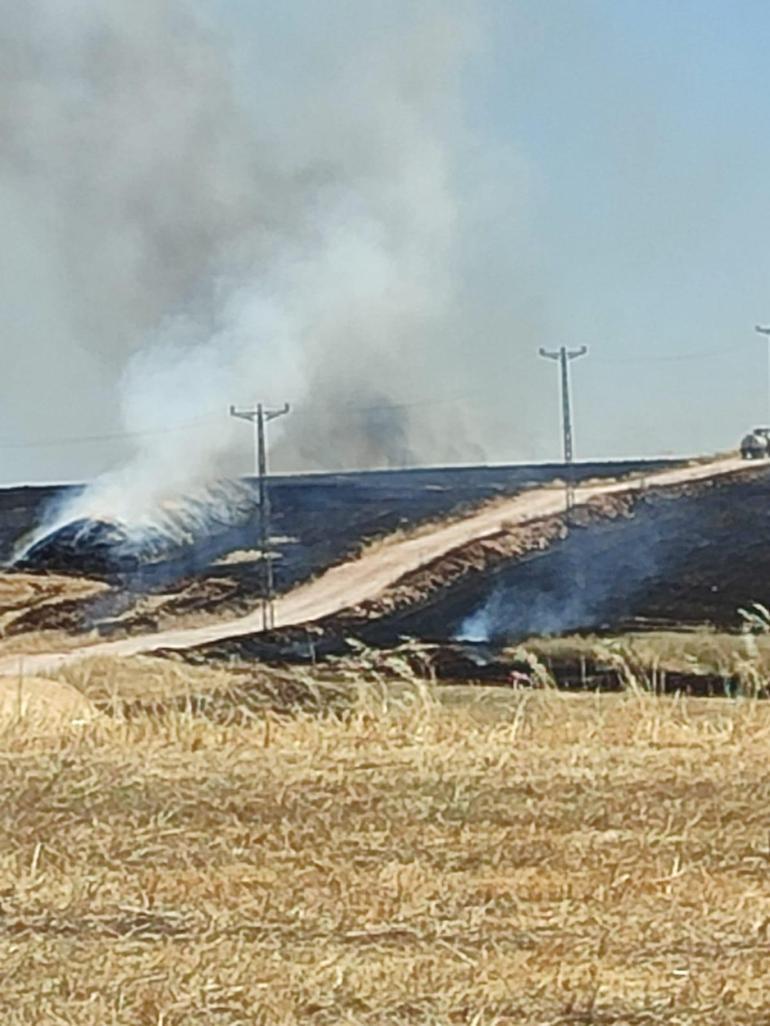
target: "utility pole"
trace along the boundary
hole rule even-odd
[[[569,362],[586,354],[588,350],[585,345],[576,350],[569,350],[563,346],[557,351],[550,351],[540,348],[539,355],[544,358],[559,361],[560,367],[562,417],[564,462],[566,469],[566,506],[569,511],[574,504],[574,485],[572,469],[574,455],[571,411],[569,369]]]
[[[770,426],[770,337],[768,337],[768,369],[767,373],[768,377],[768,394],[767,398],[768,406],[768,426]],[[765,327],[758,325],[755,326],[755,331],[766,336],[770,336],[770,327]]]
[[[278,410],[268,410],[259,402],[255,407],[239,411],[234,405],[230,405],[230,415],[251,422],[254,430],[254,468],[258,483],[259,517],[259,536],[260,558],[262,566],[262,627],[265,631],[274,628],[274,578],[272,554],[269,550],[270,542],[270,508],[267,482],[266,425],[272,420],[288,413],[290,409],[288,402]]]

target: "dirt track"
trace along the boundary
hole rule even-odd
[[[387,587],[421,566],[469,542],[495,534],[509,525],[520,524],[559,512],[564,506],[564,489],[551,487],[528,490],[511,498],[493,502],[476,512],[447,524],[430,525],[407,535],[395,535],[373,546],[357,558],[332,568],[313,580],[280,597],[275,604],[275,627],[284,627],[317,620],[376,597]],[[40,674],[85,657],[124,656],[164,649],[185,649],[211,642],[258,632],[261,628],[261,612],[256,610],[247,615],[197,628],[165,631],[86,646],[63,653],[37,653],[22,657],[15,655],[0,661],[0,675]],[[632,492],[648,486],[665,487],[716,477],[754,467],[737,457],[728,457],[690,466],[652,473],[643,477],[583,485],[576,489],[575,502],[580,505],[598,496]]]

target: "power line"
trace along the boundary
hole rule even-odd
[[[732,354],[739,351],[745,351],[745,346],[735,346],[725,349],[675,354],[668,354],[622,357],[595,357],[594,362],[602,364],[656,363],[661,362],[676,362],[714,358]]]
[[[151,437],[187,431],[197,425],[207,422],[222,415],[214,412],[195,419],[172,427],[140,431],[116,432],[97,435],[92,435],[61,437],[54,439],[39,440],[32,442],[0,442],[0,449],[5,450],[41,448],[90,443],[95,442],[128,440],[132,438]]]
[[[172,427],[138,431],[114,432],[98,434],[40,439],[29,442],[0,441],[0,451],[28,450],[121,441],[167,435],[185,431],[218,418],[221,414],[213,412]],[[426,408],[478,400],[488,407],[493,400],[488,390],[479,390],[472,392],[440,397],[430,397],[402,402],[366,404],[341,404],[337,406],[338,414],[359,414],[395,410]],[[594,356],[594,362],[603,365],[648,364],[691,361],[725,356],[743,350],[742,345],[725,349],[685,353],[620,357]],[[314,409],[313,404],[292,404],[295,415],[299,417],[311,415]],[[506,397],[500,397],[500,403],[508,401]]]
[[[94,435],[72,436],[38,440],[31,442],[0,442],[0,450],[21,450],[114,441],[129,440],[133,438],[152,437],[182,432],[186,431],[195,426],[219,418],[222,414],[212,412],[196,419],[171,427],[140,431],[116,432]],[[384,403],[369,405],[342,404],[336,409],[354,413],[360,413],[443,405],[487,396],[482,391],[463,395],[458,395],[399,403]],[[296,412],[298,416],[313,412],[313,405],[300,406]]]
[[[425,398],[407,402],[391,403],[384,402],[379,404],[364,406],[359,406],[352,404],[343,404],[337,408],[353,412],[373,412],[392,409],[408,409],[420,407],[430,407],[464,401],[475,398],[488,398],[488,392],[477,391],[472,393],[435,398]]]

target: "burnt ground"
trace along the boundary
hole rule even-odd
[[[442,641],[459,638],[475,641],[511,642],[534,635],[555,635],[573,631],[622,631],[641,628],[706,626],[735,631],[743,622],[738,610],[756,602],[770,605],[770,471],[769,467],[737,480],[719,480],[671,491],[652,491],[631,505],[612,503],[561,531],[544,550],[537,549],[469,577],[390,618],[383,631]]]
[[[371,646],[389,648],[411,638],[430,645],[429,670],[441,677],[507,682],[528,671],[505,653],[511,645],[533,636],[587,633],[615,637],[628,632],[663,628],[737,633],[744,624],[738,610],[757,602],[770,606],[770,466],[734,480],[721,479],[665,490],[653,490],[638,498],[627,496],[606,497],[574,512],[569,522],[556,515],[471,544],[404,578],[380,599],[310,628],[291,628],[271,635],[214,643],[188,655],[192,659],[243,658],[278,662],[341,658],[350,653],[351,636]],[[625,686],[623,671],[613,666],[569,659],[549,664],[562,686],[613,689]],[[722,674],[668,673],[666,689],[724,695],[734,684]]]
[[[285,591],[356,553],[365,542],[396,530],[460,512],[494,496],[502,496],[558,478],[564,468],[554,465],[434,469],[307,475],[273,478],[270,487],[277,591]],[[69,630],[95,627],[105,634],[127,630],[154,629],[176,617],[219,610],[237,612],[251,608],[263,585],[253,529],[232,538],[232,560],[212,564],[193,576],[162,584],[162,609],[155,596],[142,600],[147,590],[147,575],[125,576],[94,604],[40,604],[5,625],[5,633],[60,627]],[[63,487],[23,487],[0,490],[0,563],[10,561],[17,542],[38,526],[48,510],[78,490],[79,486]],[[576,464],[573,475],[577,481],[667,466],[665,460]]]
[[[240,659],[279,663],[346,657],[353,637],[374,648],[389,648],[411,637],[433,645],[429,669],[441,677],[506,681],[528,670],[501,656],[507,646],[531,636],[579,632],[610,635],[662,626],[678,629],[704,626],[733,633],[741,627],[739,608],[770,601],[770,465],[733,479],[724,478],[633,496],[604,497],[574,512],[568,522],[562,514],[510,529],[457,550],[399,581],[380,599],[323,623],[204,646],[185,655],[191,660]],[[402,527],[459,511],[482,500],[553,478],[558,468],[491,468],[484,470],[429,471],[297,478],[276,482],[273,491],[276,532],[284,536],[279,581],[284,590],[355,552],[364,541]],[[161,611],[139,606],[121,620],[103,592],[90,602],[101,633],[154,629],[175,616],[199,609],[210,612],[253,602],[257,584],[255,563],[248,560],[211,568],[164,597]],[[73,612],[88,606],[70,601],[65,622],[56,623],[56,605],[42,604],[17,618],[6,633],[49,626],[73,630],[95,624],[79,622]],[[622,676],[616,670],[575,664],[556,667],[560,681],[568,686],[622,687]],[[695,682],[696,693],[725,693],[725,681],[719,676]],[[582,478],[627,470],[629,466],[580,467]],[[670,686],[691,688],[689,677],[671,675]]]
[[[565,470],[559,463],[524,466],[415,469],[287,476],[271,479],[270,492],[274,546],[280,555],[276,567],[278,590],[285,590],[355,552],[364,541],[440,516],[451,514],[495,496],[510,495],[523,488],[558,479]],[[40,523],[49,507],[80,491],[82,486],[25,486],[0,489],[0,564],[10,561],[16,542]],[[673,465],[675,461],[620,461],[576,464],[573,473],[576,480],[614,476]],[[238,576],[249,571],[230,568],[227,573]],[[243,538],[244,546],[257,539]]]

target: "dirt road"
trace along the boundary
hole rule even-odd
[[[372,546],[357,558],[330,569],[315,579],[280,597],[275,604],[275,627],[284,627],[317,620],[376,597],[387,587],[421,566],[471,541],[493,535],[509,525],[521,524],[557,513],[564,508],[564,490],[550,486],[525,491],[513,497],[494,501],[476,512],[446,524],[428,525],[406,535],[395,535]],[[47,673],[61,665],[89,657],[126,656],[163,649],[184,649],[211,642],[258,632],[261,628],[261,612],[257,609],[247,615],[200,627],[166,631],[84,646],[70,651],[16,655],[0,660],[0,676]],[[575,504],[583,504],[594,497],[635,491],[645,487],[666,487],[725,475],[754,467],[737,457],[726,457],[707,462],[620,480],[591,483],[575,488]]]

